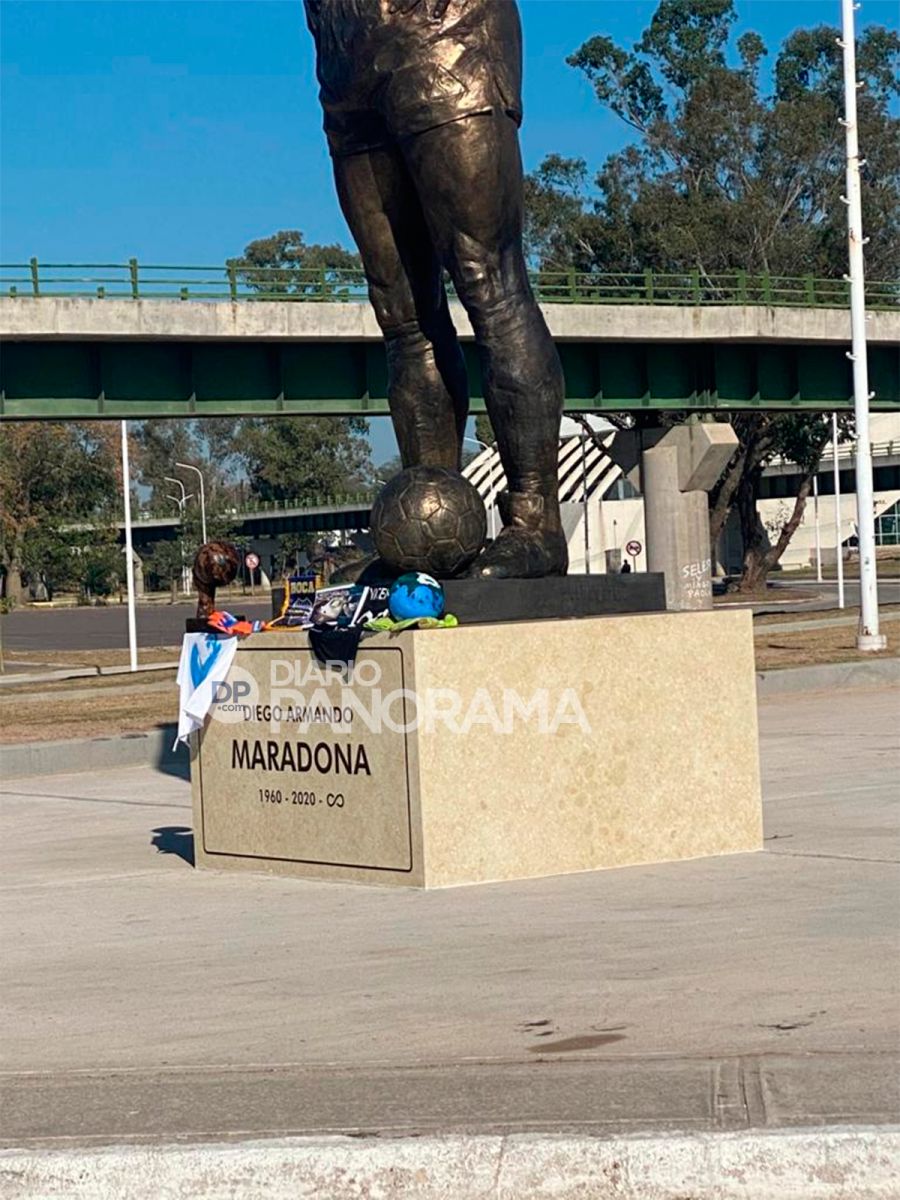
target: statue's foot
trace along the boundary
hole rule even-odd
[[[470,571],[471,577],[490,578],[527,578],[565,575],[568,564],[567,544],[562,532],[557,530],[532,531],[512,526],[503,529],[495,540],[474,563]]]
[[[568,565],[568,548],[559,519],[558,506],[538,494],[505,493],[498,499],[505,526],[498,536],[475,562],[469,572],[471,577],[494,578],[522,578],[565,575]]]
[[[387,564],[376,554],[369,554],[336,570],[329,581],[329,585],[348,584],[355,584],[368,585],[382,583],[387,579],[391,580],[397,576],[398,571]]]

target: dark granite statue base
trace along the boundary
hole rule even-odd
[[[467,579],[449,580],[443,583],[447,611],[454,614],[462,624],[476,624],[551,619],[563,619],[638,612],[665,611],[666,605],[663,574],[629,574],[579,575],[518,580]]]
[[[443,581],[446,609],[465,625],[550,619],[565,619],[640,612],[657,612],[666,610],[664,579],[662,573],[633,573],[629,574],[578,575],[519,580],[461,579]],[[281,612],[284,588],[272,588],[273,614]]]

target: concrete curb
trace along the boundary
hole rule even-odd
[[[836,617],[810,620],[806,621],[781,621],[763,625],[754,625],[754,634],[758,636],[763,633],[796,632],[812,631],[826,628],[849,627],[856,626],[859,622],[858,617]],[[886,613],[882,612],[878,617],[881,624],[900,620],[900,612],[894,612]]]
[[[142,664],[133,673],[130,666],[90,667],[54,670],[56,671],[4,675],[0,677],[0,687],[34,683],[56,682],[70,679],[93,678],[124,675],[132,675],[136,676],[146,673],[175,670],[178,666],[178,661],[160,663]]]
[[[34,1200],[54,1195],[79,1200],[253,1200],[294,1200],[300,1196],[320,1196],[335,1200],[489,1200],[565,1200],[589,1197],[593,1200],[713,1200],[879,1200],[896,1197],[900,1166],[900,1127],[867,1126],[609,1137],[534,1134],[474,1135],[396,1139],[343,1137],[297,1138],[239,1143],[118,1146],[100,1149],[15,1149],[0,1153],[0,1175],[5,1200]]]
[[[757,693],[760,698],[787,693],[883,686],[900,683],[900,657],[884,658],[874,657],[870,660],[866,660],[757,672]]]
[[[4,674],[0,679],[0,687],[9,687],[37,682],[55,682],[70,679],[96,678],[99,670],[95,667],[85,667],[81,668],[63,669],[39,672]]]
[[[186,772],[188,761],[187,749],[172,751],[177,726],[167,724],[150,731],[103,738],[80,739],[0,745],[0,777],[7,779],[118,768],[122,767],[155,765],[160,769],[177,767]]]
[[[158,662],[139,665],[136,671],[132,672],[129,666],[120,666],[98,667],[98,673],[101,677],[108,676],[128,675],[132,674],[139,675],[143,673],[176,670],[179,664],[177,660],[167,662]]]

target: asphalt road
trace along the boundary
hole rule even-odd
[[[127,616],[124,604],[98,608],[45,609],[20,609],[0,619],[0,636],[5,651],[106,649],[127,648]],[[137,611],[138,644],[145,647],[180,644],[186,618],[194,615],[193,603],[140,605]],[[777,587],[772,589],[772,603],[752,606],[755,612],[828,611],[837,607],[837,590],[834,582],[805,581],[784,586],[809,592],[809,600],[777,604]],[[232,609],[253,618],[268,618],[271,614],[269,604],[263,600],[238,603],[232,599]],[[900,579],[886,579],[879,582],[879,595],[883,604],[900,604]],[[859,587],[856,581],[846,581],[846,605],[853,606],[859,603]]]
[[[42,609],[21,609],[3,617],[0,626],[3,648],[7,651],[105,649],[127,649],[128,643],[126,606],[115,605],[100,608]],[[140,605],[137,610],[137,633],[139,646],[179,645],[185,630],[185,620],[195,614],[194,603],[174,605]],[[264,600],[232,606],[239,612],[253,618],[267,618],[271,616],[271,606]]]
[[[779,603],[753,605],[754,612],[828,611],[837,608],[837,582],[828,580],[819,583],[813,580],[793,581],[786,579],[782,586],[793,591],[798,590],[809,593],[810,600],[787,604]],[[878,581],[879,602],[884,605],[900,603],[900,578],[885,578]],[[860,599],[860,588],[857,580],[845,580],[845,607],[858,606]],[[777,602],[778,584],[772,591],[772,601]]]

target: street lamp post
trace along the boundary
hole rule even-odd
[[[186,596],[190,594],[188,571],[184,559],[184,531],[183,526],[184,516],[187,500],[191,498],[193,494],[188,494],[182,481],[174,477],[164,477],[165,481],[177,485],[181,491],[181,497],[170,495],[166,496],[178,505],[179,511],[179,517],[181,525],[181,548],[182,566],[181,570],[182,580],[182,594]]]
[[[184,511],[188,497],[185,486],[181,480],[175,477],[164,477],[164,481],[172,483],[178,486],[181,491],[181,497],[169,496],[168,498],[173,500],[178,505],[180,513]]]
[[[879,622],[874,524],[873,478],[869,427],[869,387],[867,361],[862,212],[857,113],[857,84],[853,0],[842,0],[842,37],[838,40],[843,52],[845,116],[842,122],[846,135],[846,194],[843,198],[848,210],[848,240],[852,349],[849,356],[852,361],[856,436],[856,481],[860,582],[860,615],[856,645],[860,651],[880,651],[886,648],[886,639],[879,631]]]
[[[200,500],[201,508],[201,522],[202,542],[206,545],[207,537],[204,480],[201,471],[195,466],[186,463],[176,462],[176,467],[193,471],[198,475],[199,481]]]

